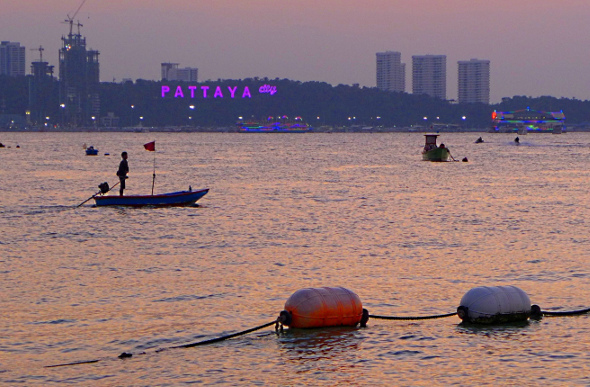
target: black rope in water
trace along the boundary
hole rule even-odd
[[[549,316],[568,316],[579,315],[583,314],[590,313],[590,308],[586,308],[586,309],[570,311],[541,311],[542,315]]]
[[[189,344],[182,345],[170,347],[171,348],[188,348],[203,345],[205,345],[221,341],[242,335],[259,330],[272,325],[276,323],[276,320],[247,330],[224,336],[203,341]]]
[[[100,361],[100,359],[95,359],[97,360],[82,361],[69,363],[61,364],[54,365],[44,366],[44,368],[52,368],[66,366],[78,365],[85,364],[96,363]]]
[[[385,316],[371,315],[368,317],[376,319],[395,320],[416,320],[435,319],[449,317],[453,316],[457,314],[458,313],[454,312],[452,313],[429,316],[423,316],[403,317]]]
[[[216,338],[194,343],[182,345],[161,349],[156,350],[156,352],[160,352],[168,349],[177,348],[187,348],[209,344],[221,341],[242,335],[259,330],[277,323],[275,319],[273,321],[262,325],[239,332]],[[105,360],[107,358],[99,359],[84,361],[82,361],[60,364],[44,366],[46,368],[51,368],[76,365],[96,363],[101,360]],[[118,356],[119,359],[132,358],[133,354],[124,352]]]

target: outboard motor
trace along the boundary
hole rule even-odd
[[[98,188],[99,188],[101,193],[104,194],[106,194],[110,189],[109,184],[106,182],[104,182],[100,184],[99,183]]]

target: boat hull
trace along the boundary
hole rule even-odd
[[[423,161],[431,161],[435,162],[448,161],[449,156],[449,152],[448,149],[444,148],[437,148],[422,153],[423,159]]]
[[[136,195],[120,196],[116,195],[102,196],[98,196],[94,197],[97,206],[130,206],[134,207],[149,206],[156,206],[160,207],[169,206],[184,206],[191,205],[208,193],[209,189],[202,189],[204,190],[192,191],[183,191],[154,195]]]

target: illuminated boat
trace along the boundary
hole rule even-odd
[[[496,111],[492,112],[492,119],[493,123],[490,132],[503,133],[517,133],[520,135],[524,135],[528,133],[549,133],[560,134],[565,131],[565,116],[563,111],[555,112],[548,112],[533,110],[529,108],[521,110],[504,112]]]
[[[196,191],[183,191],[168,193],[153,195],[135,195],[121,196],[117,195],[99,196],[94,197],[97,206],[130,206],[134,207],[151,206],[159,207],[174,206],[182,206],[193,205],[198,200],[208,193],[209,189],[204,189]]]
[[[440,135],[434,134],[425,134],[425,145],[422,151],[422,155],[423,161],[431,161],[435,162],[448,161],[450,154],[449,150],[442,144],[439,146],[437,146],[437,137]]]
[[[242,133],[304,133],[312,131],[312,127],[305,123],[301,117],[297,117],[293,120],[290,120],[285,116],[276,118],[270,116],[265,122],[253,121],[243,121],[241,119],[238,123],[238,131]]]

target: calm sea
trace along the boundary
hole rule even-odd
[[[367,328],[331,328],[275,333],[272,327],[204,347],[158,350],[221,336],[273,321],[296,289],[340,285],[356,292],[371,315],[416,316],[454,312],[465,292],[476,286],[516,285],[544,310],[572,310],[590,307],[590,172],[590,133],[520,135],[521,145],[514,145],[514,134],[443,133],[439,139],[449,147],[455,159],[468,158],[469,162],[432,163],[420,161],[423,136],[419,133],[374,134],[102,133],[0,133],[0,141],[11,148],[0,148],[0,383],[8,385],[172,386],[190,384],[298,386],[371,385],[431,386],[436,385],[590,385],[590,316],[544,318],[527,324],[476,328],[462,326],[457,316],[436,320],[370,320]],[[128,194],[149,194],[155,165],[155,193],[210,187],[200,206],[184,208],[95,208],[93,200],[78,208],[105,181],[115,184],[120,152],[129,151]],[[98,157],[84,156],[83,143],[100,149]],[[51,368],[45,366],[98,359],[97,363]],[[144,151],[143,144],[155,140],[157,153]],[[121,352],[133,353],[132,359],[117,359]],[[485,143],[473,143],[482,134]]]

